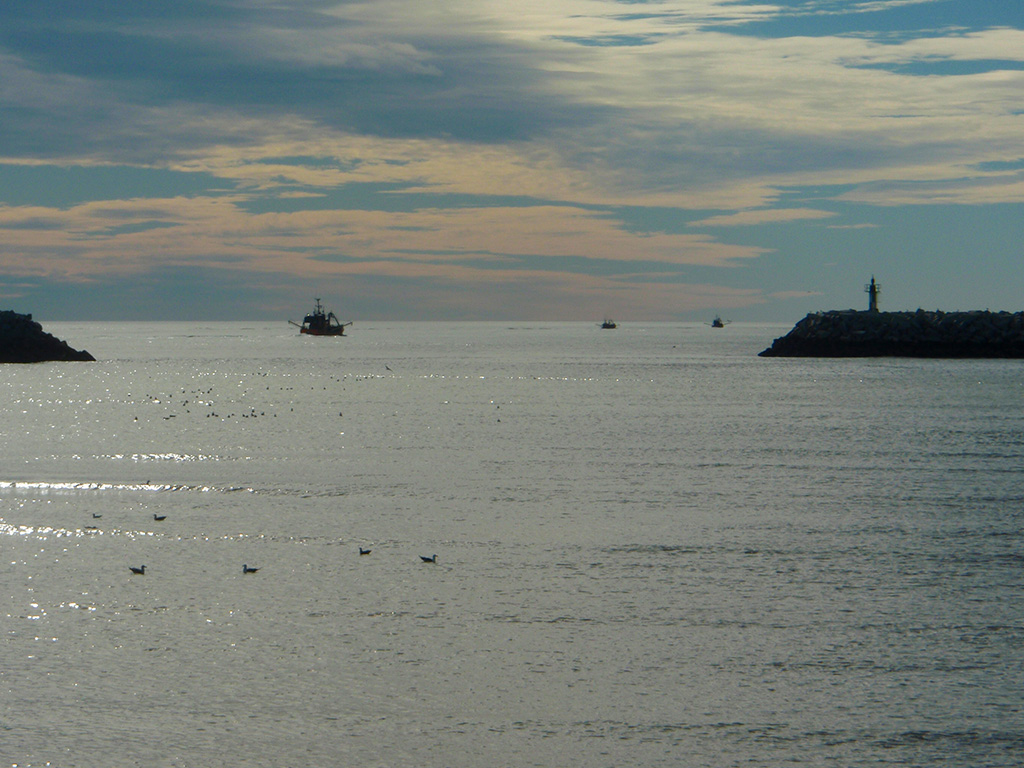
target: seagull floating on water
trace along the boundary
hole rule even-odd
[[[368,549],[364,549],[361,547],[359,547],[359,555],[366,555],[370,554],[372,550]]]
[[[261,569],[258,567],[250,567],[246,564],[243,564],[243,573],[254,573]]]
[[[437,563],[436,557],[437,558],[436,554],[429,557],[420,555],[421,560],[426,563]]]
[[[146,565],[139,566],[141,567],[129,566],[129,567],[132,574],[144,575],[145,573]]]
[[[166,515],[159,515],[154,513],[152,518],[156,521],[162,521],[166,519]]]

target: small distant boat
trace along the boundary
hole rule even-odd
[[[316,303],[314,311],[306,316],[301,324],[289,320],[290,324],[300,328],[300,333],[319,336],[345,336],[344,328],[352,324],[351,322],[341,323],[333,312],[326,312],[319,298],[315,298]]]
[[[723,321],[720,316],[716,315],[710,324],[711,328],[724,328],[727,321]]]
[[[617,329],[617,323],[613,320],[606,317],[603,321],[600,327],[603,329]]]

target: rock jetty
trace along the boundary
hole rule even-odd
[[[759,356],[800,357],[873,357],[888,356],[932,358],[1024,358],[1024,313],[978,311],[966,312],[930,312],[919,309],[915,312],[835,311],[808,314],[785,336],[777,339]]]
[[[95,361],[94,357],[86,351],[75,350],[65,342],[43,331],[40,324],[32,320],[31,314],[25,315],[9,311],[0,311],[0,363],[29,363],[51,361]]]

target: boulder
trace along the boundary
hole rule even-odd
[[[0,363],[29,363],[51,361],[95,361],[94,357],[86,351],[73,349],[65,342],[43,331],[40,324],[32,320],[31,314],[25,315],[9,311],[0,311]]]

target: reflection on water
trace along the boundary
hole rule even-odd
[[[9,765],[565,765],[685,765],[1017,765],[1022,753],[1022,453],[1019,364],[1005,361],[765,360],[755,354],[787,329],[733,323],[724,332],[698,325],[621,326],[613,335],[588,325],[366,324],[341,340],[301,338],[274,326],[93,324],[58,329],[98,356],[96,365],[5,367],[0,371],[5,458],[0,479],[0,616],[4,620],[2,681],[9,694],[0,753]]]

